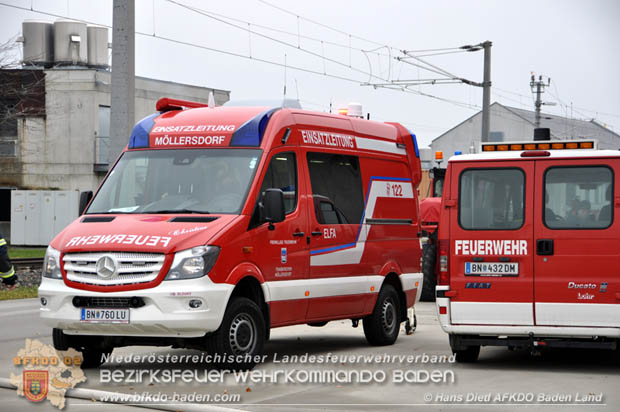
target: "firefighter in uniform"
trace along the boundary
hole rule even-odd
[[[14,268],[9,259],[8,254],[8,249],[6,241],[0,233],[0,277],[4,285],[12,290],[16,286],[17,278]]]

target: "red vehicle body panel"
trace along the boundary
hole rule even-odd
[[[165,264],[156,279],[150,282],[110,286],[100,286],[69,281],[62,266],[64,283],[73,289],[105,293],[132,291],[148,294],[149,289],[161,284],[169,269],[175,252],[201,245],[213,245],[222,248],[217,261],[208,276],[213,283],[236,285],[244,278],[251,277],[261,284],[270,308],[271,327],[323,320],[361,317],[371,313],[383,280],[390,272],[400,276],[404,286],[409,283],[405,276],[420,273],[419,222],[417,200],[414,194],[421,177],[420,164],[411,134],[402,126],[301,110],[279,109],[270,116],[259,147],[263,151],[243,207],[238,215],[214,214],[214,221],[203,223],[183,223],[170,221],[173,216],[192,216],[185,214],[117,214],[110,223],[82,223],[79,218],[54,239],[51,246],[64,254],[79,252],[144,252],[166,254]],[[223,107],[168,111],[156,117],[148,138],[148,147],[126,149],[126,151],[206,148],[230,148],[234,133],[255,116],[268,111],[266,107],[248,108]],[[325,225],[318,222],[314,210],[311,182],[306,158],[309,152],[332,153],[359,157],[366,215],[362,221],[336,225]],[[298,169],[296,209],[270,231],[266,223],[254,228],[249,228],[269,161],[279,153],[295,153]],[[403,288],[408,306],[414,305],[421,280],[416,280],[413,287]],[[348,279],[361,283],[357,286],[347,285]],[[284,133],[289,133],[288,140],[282,143]],[[280,258],[286,248],[286,260]]]
[[[474,335],[524,335],[575,337],[620,337],[620,281],[618,267],[620,252],[620,224],[617,211],[620,204],[620,188],[617,177],[620,172],[620,157],[616,151],[566,151],[546,151],[545,155],[526,157],[516,153],[494,153],[455,157],[449,163],[441,208],[439,241],[449,245],[448,260],[449,282],[438,286],[438,306],[444,308],[439,321],[448,333]],[[525,186],[523,221],[520,227],[507,230],[466,230],[460,222],[459,212],[464,200],[460,185],[463,173],[469,170],[494,170],[518,170],[523,173]],[[600,204],[610,204],[612,220],[608,227],[575,228],[568,224],[564,227],[549,227],[544,219],[549,198],[545,199],[546,175],[550,170],[562,170],[587,167],[608,168],[612,176],[610,185],[611,199],[603,200],[603,195],[585,182],[581,184],[586,197],[599,199]],[[467,262],[495,263],[500,262],[518,263],[517,275],[475,276],[465,273]],[[551,253],[541,253],[539,242],[552,243]],[[561,199],[554,199],[558,204],[576,194],[563,194]],[[602,210],[592,210],[593,222]],[[499,247],[498,241],[511,243],[507,247]],[[472,208],[477,197],[473,193]],[[564,223],[566,218],[558,217]]]

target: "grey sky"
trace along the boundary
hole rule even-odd
[[[545,101],[557,102],[559,106],[544,108],[551,113],[571,116],[570,103],[573,117],[597,120],[618,132],[620,128],[620,57],[618,42],[620,38],[620,2],[612,0],[574,1],[333,1],[317,0],[302,2],[275,0],[265,1],[294,13],[289,14],[257,0],[219,1],[173,0],[212,13],[213,19],[165,0],[136,0],[136,31],[248,56],[251,52],[253,59],[241,58],[141,35],[136,36],[136,75],[231,90],[233,99],[282,96],[285,76],[284,67],[258,62],[256,58],[282,63],[289,65],[354,80],[350,81],[286,69],[287,97],[300,97],[305,108],[326,111],[332,101],[334,110],[350,101],[360,102],[375,120],[402,122],[415,132],[424,147],[434,138],[476,112],[481,104],[481,89],[463,85],[431,85],[415,88],[421,92],[464,103],[466,107],[415,94],[360,86],[370,78],[366,72],[387,79],[412,79],[438,77],[434,74],[394,60],[401,49],[413,50],[457,47],[492,40],[492,100],[511,106],[533,110],[529,81],[531,71],[551,77],[552,83],[544,97]],[[0,0],[4,3],[111,26],[112,0]],[[427,57],[428,61],[458,76],[477,81],[482,81],[482,51]],[[33,18],[53,21],[52,17],[0,5],[0,43],[20,33],[22,19]],[[257,25],[267,26],[300,35],[290,35],[265,29]],[[279,41],[247,33],[248,23],[249,28]],[[358,49],[369,50],[389,45],[366,55]],[[322,24],[322,26],[297,18],[295,14]],[[350,34],[354,37],[331,30],[327,26]],[[241,20],[232,21],[213,13]],[[375,43],[359,40],[355,36],[371,40]],[[218,21],[224,20],[239,27]]]

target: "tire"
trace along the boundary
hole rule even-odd
[[[89,349],[85,348],[81,350],[83,359],[81,366],[81,369],[88,369],[97,368],[104,363],[102,359],[103,355],[110,355],[113,349]]]
[[[363,319],[363,327],[365,336],[369,344],[373,346],[379,346],[392,345],[397,339],[399,333],[401,320],[400,317],[401,310],[399,297],[394,287],[389,284],[384,284],[380,291],[372,314]]]
[[[53,339],[53,343],[54,349],[58,350],[59,351],[65,351],[69,349],[69,336],[66,335],[62,330],[57,328],[53,328],[53,333],[52,335]]]
[[[453,352],[456,356],[455,357],[457,362],[462,363],[473,363],[477,361],[479,356],[480,350],[480,346],[470,346],[465,349],[461,350],[453,350]]]
[[[234,297],[230,301],[219,329],[207,338],[207,349],[210,353],[223,355],[224,358],[228,356],[249,355],[252,359],[239,361],[235,359],[228,362],[218,362],[215,366],[228,369],[241,370],[253,368],[256,364],[253,358],[262,354],[265,340],[265,321],[259,306],[252,300],[242,297]]]
[[[434,302],[436,298],[435,295],[435,290],[437,282],[437,279],[435,271],[436,267],[437,248],[435,243],[428,243],[423,246],[422,253],[422,265],[423,279],[422,290],[420,299],[421,301]]]

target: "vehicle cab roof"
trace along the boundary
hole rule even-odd
[[[566,149],[564,150],[548,150],[549,155],[544,155],[527,157],[523,156],[524,153],[531,152],[526,150],[514,151],[489,152],[473,154],[464,154],[452,156],[448,160],[450,163],[461,162],[496,161],[514,161],[537,160],[562,159],[602,158],[615,157],[620,157],[620,151],[612,150],[577,149],[575,150]]]

